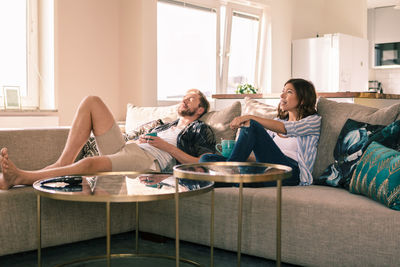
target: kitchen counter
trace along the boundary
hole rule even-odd
[[[366,92],[318,92],[317,95],[322,97],[329,98],[356,98],[379,99],[396,99],[400,100],[400,94],[386,94]],[[246,97],[254,98],[267,99],[271,99],[280,98],[280,94],[213,94],[211,98],[218,99],[242,99]]]
[[[387,107],[393,104],[399,103],[400,99],[400,94],[386,94],[366,92],[318,92],[317,95],[323,97],[339,102],[343,102],[354,103],[367,106],[378,108],[382,108]],[[212,95],[212,98],[215,99],[214,108],[216,109],[220,109],[230,105],[235,101],[239,101],[244,105],[244,98],[247,97],[258,99],[260,102],[275,106],[279,105],[280,97],[279,93],[274,94],[216,94]]]

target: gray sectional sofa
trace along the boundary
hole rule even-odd
[[[400,213],[364,196],[352,194],[346,190],[332,187],[311,185],[304,187],[283,187],[282,226],[282,261],[293,264],[305,266],[398,266],[400,262],[398,255],[400,248]],[[42,206],[43,247],[58,245],[98,237],[105,235],[105,205],[100,203],[80,203],[42,199]],[[0,192],[0,255],[11,254],[36,249],[36,197],[32,187],[23,186]],[[321,136],[313,176],[318,177],[329,163],[333,162],[333,150],[339,133],[347,118],[378,124],[387,124],[400,119],[400,103],[384,109],[378,109],[347,103],[339,103],[322,98],[318,99],[318,111],[322,118]],[[276,192],[275,188],[244,188],[244,202],[242,252],[248,254],[271,259],[275,259]],[[55,161],[62,151],[69,129],[58,128],[56,129],[0,130],[0,146],[7,146],[17,166],[27,169],[39,169]],[[198,196],[183,198],[180,204],[180,239],[206,245],[209,243],[210,193]],[[237,210],[238,202],[237,188],[217,188],[215,192],[215,247],[236,251]],[[174,201],[147,202],[140,204],[141,231],[153,233],[169,237],[175,237]],[[135,220],[135,204],[112,204],[112,234],[134,230]],[[240,104],[236,103],[227,110],[207,115],[205,119],[218,132],[218,136],[233,136],[229,129],[221,126],[221,120],[226,124],[232,117],[241,114]],[[242,110],[246,113],[271,115],[271,107],[247,98]]]

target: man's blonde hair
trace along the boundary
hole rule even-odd
[[[194,93],[198,95],[199,96],[199,100],[200,102],[199,107],[203,107],[204,111],[202,115],[201,113],[201,116],[208,112],[210,107],[209,100],[208,102],[207,98],[200,90],[193,88],[188,90],[187,93]]]

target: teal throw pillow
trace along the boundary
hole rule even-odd
[[[359,162],[351,180],[349,189],[351,193],[364,195],[389,207],[396,210],[400,210],[400,152],[394,150],[386,147],[376,142],[372,142],[368,147]]]
[[[342,129],[338,138],[334,151],[334,163],[328,166],[323,173],[318,179],[314,179],[314,184],[321,185],[325,185],[337,187],[349,188],[349,184],[357,164],[369,144],[374,141],[378,142],[388,147],[397,149],[399,145],[400,127],[400,120],[394,122],[387,126],[377,125],[373,125],[348,119]]]

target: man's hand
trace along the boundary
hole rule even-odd
[[[171,149],[171,147],[175,147],[161,138],[157,136],[155,136],[141,135],[139,138],[139,142],[142,143],[147,143],[155,147],[164,151],[169,152]]]
[[[199,157],[195,157],[188,154],[181,150],[175,146],[170,144],[161,138],[157,136],[153,136],[141,135],[138,140],[139,143],[147,143],[151,145],[168,153],[178,161],[182,163],[197,163],[199,159]]]

